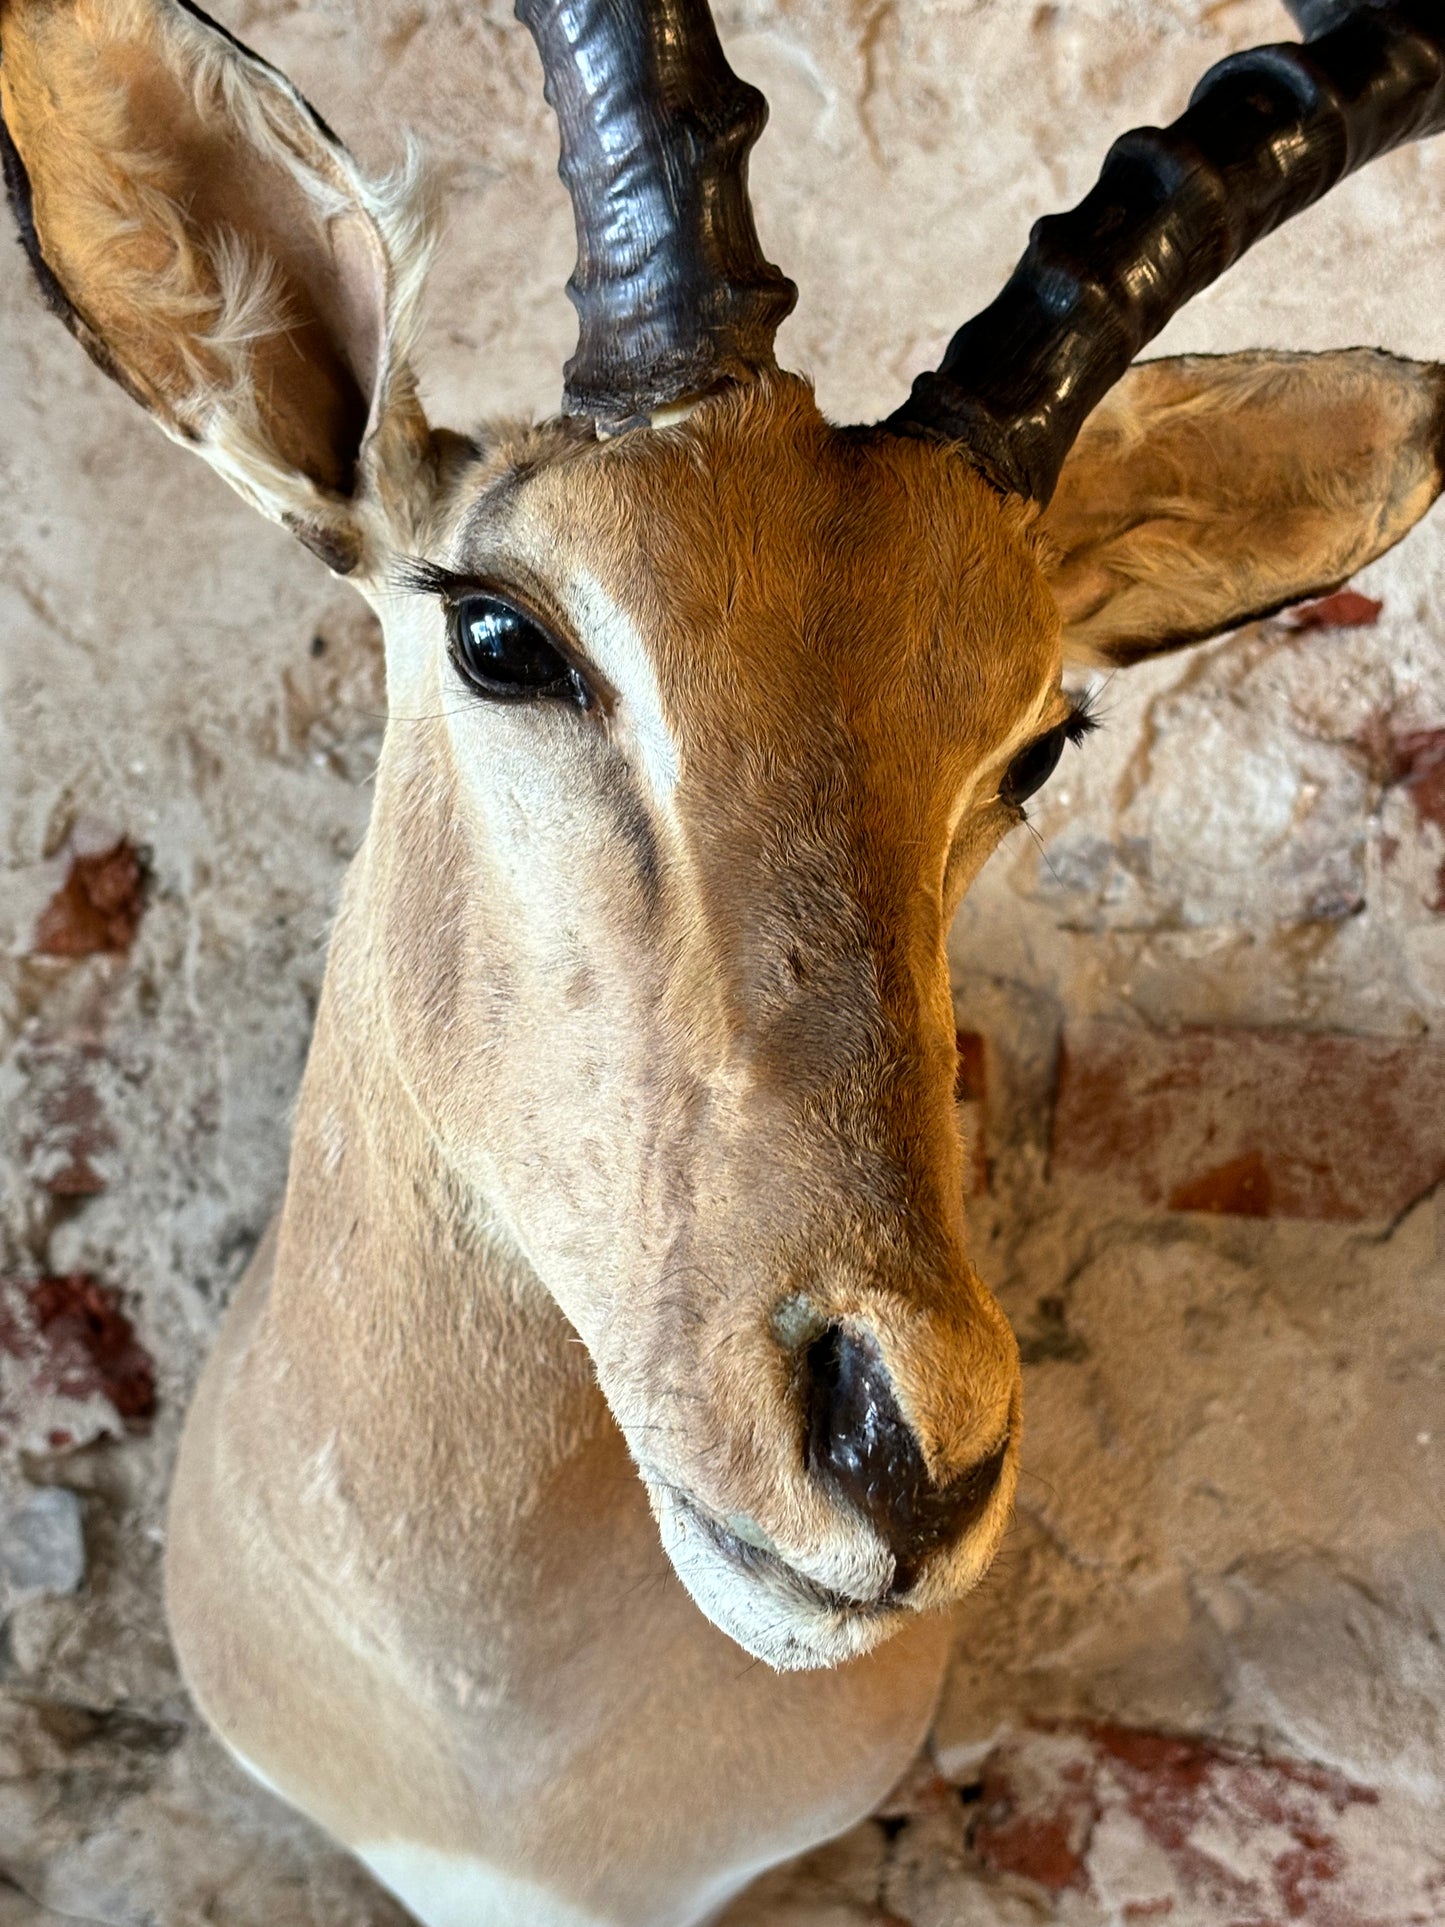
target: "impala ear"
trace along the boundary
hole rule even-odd
[[[1440,493],[1445,462],[1445,369],[1368,349],[1307,355],[1244,353],[1220,357],[1185,356],[1135,364],[1089,417],[1062,471],[1060,485],[1040,522],[1056,557],[1050,580],[1063,615],[1065,655],[1077,661],[1126,665],[1207,638],[1339,585],[1402,538]]]
[[[367,504],[384,469],[388,488],[423,456],[428,436],[405,357],[429,244],[412,168],[393,181],[373,185],[286,79],[181,0],[0,0],[0,99],[6,179],[24,243],[46,298],[98,364],[140,402],[172,437],[196,449],[250,501],[291,528],[338,573],[358,567],[368,548]]]

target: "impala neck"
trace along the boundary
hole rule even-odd
[[[355,1486],[382,1485],[388,1511],[435,1506],[441,1485],[473,1486],[475,1503],[525,1504],[522,1488],[537,1489],[550,1468],[616,1435],[582,1345],[526,1263],[490,1228],[485,1201],[466,1191],[445,1163],[395,1061],[376,969],[374,842],[347,877],[298,1108],[267,1321],[270,1347],[284,1364],[287,1404],[307,1442],[343,1451]]]

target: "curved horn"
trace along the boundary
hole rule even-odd
[[[1177,310],[1273,228],[1319,199],[1346,174],[1395,146],[1445,128],[1445,7],[1437,0],[1356,5],[1340,20],[1338,1],[1306,0],[1296,10],[1310,24],[1340,21],[1307,44],[1266,46],[1224,59],[1204,76],[1183,116],[1166,129],[1142,128],[1125,135],[1112,146],[1097,185],[1071,212],[1038,221],[1025,253],[999,298],[955,334],[938,369],[920,376],[887,427],[957,440],[997,485],[1043,503],[1049,500],[1068,451],[1089,412]]]
[[[796,299],[796,289],[761,253],[746,190],[747,156],[766,119],[766,101],[728,67],[705,0],[516,0],[516,12],[535,38],[562,134],[560,171],[574,206],[579,260],[567,289],[579,313],[579,345],[566,370],[564,409],[615,429],[647,419],[655,410],[773,366],[773,337]]]

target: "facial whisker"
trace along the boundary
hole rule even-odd
[[[1043,839],[1026,814],[1021,814],[1021,821],[1038,846],[1041,855],[1055,881],[1062,890],[1067,887],[1052,861]]]

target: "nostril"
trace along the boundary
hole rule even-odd
[[[874,1342],[831,1326],[806,1351],[810,1388],[808,1454],[811,1471],[838,1487],[853,1504],[879,1524],[892,1514],[899,1493],[930,1484],[918,1444],[898,1405],[884,1363]]]
[[[986,1458],[941,1488],[931,1479],[915,1436],[899,1406],[882,1356],[872,1338],[831,1326],[807,1348],[808,1398],[807,1458],[810,1472],[867,1517],[895,1555],[894,1593],[909,1591],[927,1557],[954,1541],[983,1514],[999,1483],[1007,1456],[1007,1439]]]

